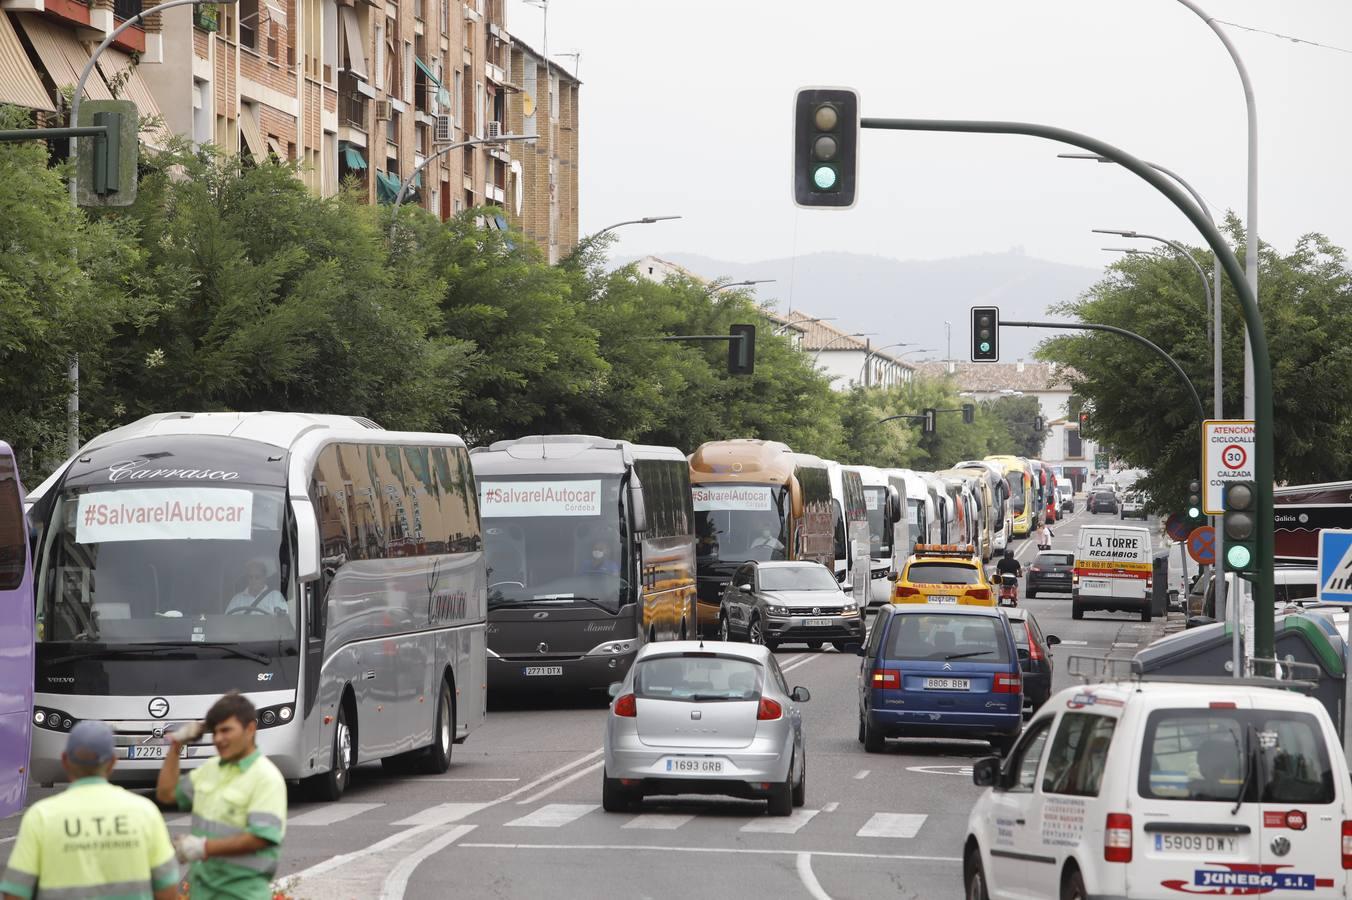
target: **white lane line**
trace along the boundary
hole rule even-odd
[[[907,839],[914,838],[927,819],[927,814],[918,814],[875,813],[855,835],[859,837],[874,837]]]
[[[470,825],[461,825],[430,841],[417,851],[406,856],[395,866],[383,883],[380,900],[401,900],[411,876],[421,862],[473,831],[476,826]]]
[[[813,900],[831,900],[830,895],[826,893],[812,871],[811,864],[811,853],[799,852],[796,858],[796,870],[801,882]]]
[[[1126,648],[1134,648],[1139,646],[1138,642],[1115,642],[1111,645],[1113,649]]]
[[[833,801],[826,804],[822,807],[822,812],[827,813],[835,812],[839,807],[839,802]]]
[[[0,844],[8,843],[16,839],[17,835],[4,838],[0,838]]]
[[[433,777],[421,778],[415,777],[411,778],[401,778],[381,779],[381,783],[417,783],[421,784],[430,783],[514,783],[521,782],[520,778],[509,777],[479,778]]]
[[[693,819],[694,815],[670,814],[641,814],[635,817],[621,827],[627,829],[664,830],[674,830],[684,825]]]
[[[822,657],[819,655],[811,655],[799,661],[788,666],[781,666],[781,671],[786,672],[799,668],[800,668]]]
[[[537,778],[533,781],[510,792],[494,802],[499,803],[514,799],[522,794],[526,793],[562,774],[580,765],[587,763],[603,754],[603,747],[598,749]]]
[[[1089,642],[1081,640],[1076,640],[1062,639],[1060,643],[1064,646],[1087,646]]]
[[[334,803],[307,811],[287,819],[286,827],[301,826],[328,826],[384,806],[384,803],[370,803],[347,802],[343,803]]]
[[[494,842],[472,843],[466,842],[458,845],[465,849],[599,851],[617,851],[622,852],[645,851],[668,853],[702,853],[748,855],[784,855],[795,856],[802,851],[783,849],[712,847],[691,847],[656,845],[552,844],[531,844]],[[836,858],[872,859],[921,862],[958,863],[962,861],[960,857],[870,853],[839,851],[812,851],[812,855]]]
[[[432,806],[392,823],[395,826],[436,827],[456,822],[493,805],[492,803],[451,802]]]
[[[800,809],[794,811],[789,817],[775,817],[767,816],[750,821],[738,830],[742,832],[753,833],[788,834],[795,834],[814,817],[818,814],[819,810],[813,809]]]
[[[605,760],[598,760],[593,764],[561,779],[548,787],[541,790],[533,795],[517,801],[517,805],[527,805],[537,801],[561,789],[571,783],[584,777],[595,773],[603,769]]]
[[[505,823],[505,827],[531,827],[554,828],[566,825],[599,808],[598,804],[548,804],[522,817]]]
[[[862,780],[866,778],[871,772],[871,770],[861,770],[853,776],[853,780]]]

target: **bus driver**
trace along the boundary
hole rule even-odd
[[[289,610],[282,594],[268,583],[270,567],[266,559],[258,558],[247,562],[245,569],[246,583],[244,588],[231,599],[226,609],[226,614],[264,614],[289,615]]]

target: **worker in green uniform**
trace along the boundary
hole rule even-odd
[[[156,795],[161,803],[192,811],[191,833],[175,840],[179,862],[191,863],[190,890],[191,900],[272,900],[271,881],[276,872],[287,812],[286,785],[278,769],[256,748],[257,712],[248,698],[233,692],[222,697],[209,709],[205,721],[175,732],[157,782]],[[207,731],[211,732],[218,755],[180,778],[179,747]]]
[[[61,761],[71,784],[64,792],[34,803],[22,818],[15,845],[0,879],[0,892],[6,900],[29,900],[34,897],[118,898],[122,900],[173,900],[177,896],[178,865],[164,820],[153,802],[106,781],[116,761],[114,734],[105,723],[83,720],[72,729]]]

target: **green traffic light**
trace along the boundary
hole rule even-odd
[[[991,347],[990,342],[982,342],[979,344],[979,348],[982,353],[986,353],[990,351]]]
[[[828,190],[834,187],[837,181],[837,174],[836,170],[833,166],[823,165],[818,165],[813,172],[813,181],[815,186],[820,190]]]
[[[1190,507],[1188,510],[1188,517],[1192,519],[1197,519],[1201,517],[1201,511],[1196,507]]]
[[[1247,546],[1235,544],[1226,548],[1226,555],[1229,566],[1234,569],[1244,569],[1248,567],[1252,558],[1251,552]]]

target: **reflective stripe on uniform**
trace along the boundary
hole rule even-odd
[[[255,751],[242,759],[226,762],[213,758],[189,774],[194,788],[192,832],[202,837],[219,838],[250,834],[267,842],[267,846],[258,852],[235,856],[210,856],[192,867],[192,896],[229,897],[233,900],[271,900],[270,879],[277,870],[280,844],[284,836],[287,805],[285,782],[277,768],[259,752]]]
[[[18,896],[30,896],[38,881],[38,876],[12,868],[7,867],[0,876],[0,891]]]
[[[106,900],[106,898],[132,898],[151,897],[153,892],[149,881],[134,881],[132,882],[110,883],[93,886],[54,888],[42,887],[38,895],[39,900]]]
[[[246,829],[224,823],[213,821],[199,815],[193,814],[191,822],[191,829],[194,834],[211,837],[227,837],[245,833]]]
[[[263,812],[250,812],[247,817],[246,821],[248,830],[255,831],[261,829],[275,829],[280,831],[284,821],[278,816],[271,813]]]
[[[172,858],[164,863],[151,869],[151,878],[152,888],[157,890],[174,884],[179,881],[179,868],[176,859]]]
[[[233,865],[254,872],[270,876],[275,874],[279,861],[275,852],[262,851],[258,853],[244,855],[212,857],[211,861],[215,863]]]

